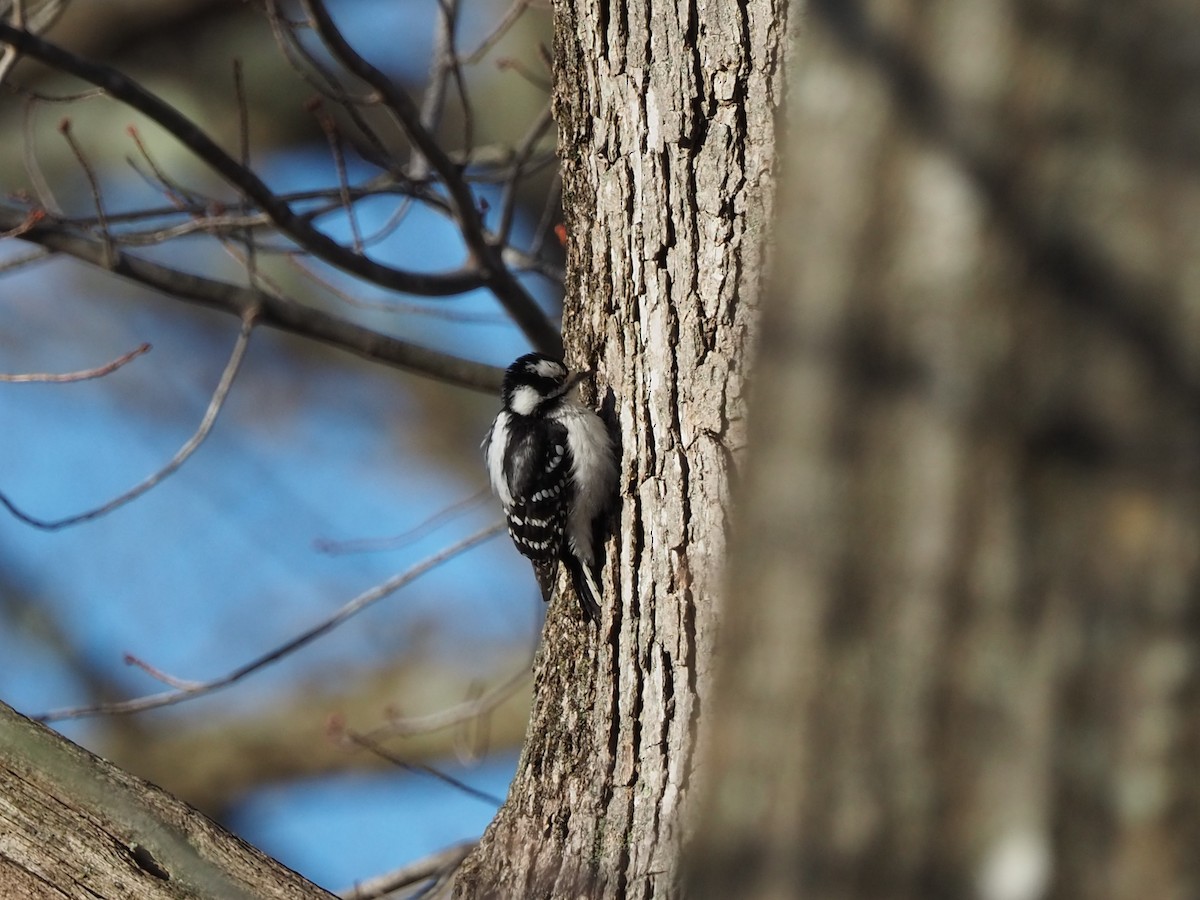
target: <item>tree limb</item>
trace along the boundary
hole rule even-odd
[[[476,262],[482,269],[487,285],[526,335],[543,351],[562,356],[561,336],[549,324],[545,315],[502,261],[502,247],[488,239],[475,198],[464,178],[461,170],[422,123],[420,112],[412,100],[380,71],[358,54],[339,31],[322,3],[317,0],[305,0],[304,6],[313,19],[317,31],[329,50],[347,69],[374,89],[388,109],[395,115],[412,143],[444,183],[456,211],[462,235]]]
[[[182,802],[119,769],[0,703],[0,897],[85,896],[115,900],[171,900],[201,896],[243,900],[268,897],[277,900],[314,900],[333,896],[246,844]]]
[[[153,120],[240,192],[255,202],[282,232],[322,260],[383,287],[422,296],[451,296],[479,287],[488,287],[534,344],[544,351],[561,353],[561,338],[543,311],[503,263],[500,249],[488,241],[472,194],[459,169],[423,128],[411,101],[349,47],[318,4],[311,5],[322,38],[334,48],[341,62],[378,91],[390,109],[400,114],[411,139],[443,179],[455,205],[462,233],[476,265],[441,274],[414,273],[381,263],[345,247],[316,228],[306,217],[297,214],[254,173],[219,147],[205,131],[166,102],[118,70],[83,59],[27,31],[0,22],[0,41],[39,61],[104,89],[109,95]]]
[[[313,308],[261,291],[188,273],[128,254],[63,224],[44,217],[31,224],[27,211],[0,203],[0,231],[20,229],[19,238],[108,270],[183,300],[239,316],[258,307],[258,323],[334,346],[359,356],[459,386],[493,394],[498,392],[503,373],[501,369],[446,354],[367,329]]]

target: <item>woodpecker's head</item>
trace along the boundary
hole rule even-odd
[[[582,377],[583,373],[571,375],[562,361],[543,353],[530,353],[520,357],[509,366],[505,374],[502,392],[503,407],[511,413],[522,416],[533,416],[545,414],[566,397]]]

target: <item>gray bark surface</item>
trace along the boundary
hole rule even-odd
[[[623,0],[558,4],[556,11],[556,98],[569,250],[567,315],[564,330],[575,361],[598,361],[598,406],[619,434],[622,470],[621,494],[608,547],[606,612],[597,633],[572,618],[573,598],[553,606],[535,671],[535,697],[529,734],[508,801],[457,879],[458,897],[679,897],[680,856],[688,832],[697,726],[712,666],[716,589],[724,557],[730,479],[743,443],[744,379],[751,348],[773,186],[775,107],[779,100],[785,4],[768,0],[736,4],[666,4]]]
[[[179,900],[183,898],[314,900],[333,896],[255,849],[149,783],[129,775],[0,703],[0,896],[10,900],[60,900],[64,897],[112,900]]]

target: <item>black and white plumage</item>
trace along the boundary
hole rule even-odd
[[[595,525],[615,494],[617,471],[610,432],[597,414],[574,398],[574,390],[582,374],[572,375],[561,361],[545,354],[531,353],[518,358],[506,371],[502,392],[503,407],[491,426],[483,445],[491,485],[504,507],[509,533],[518,550],[532,561],[544,599],[550,599],[559,560],[567,565],[584,617],[596,622],[600,617],[599,561]]]

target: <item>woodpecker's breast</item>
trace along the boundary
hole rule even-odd
[[[495,419],[485,441],[485,459],[492,489],[506,509],[512,504],[512,497],[504,471],[504,459],[505,449],[510,438],[509,429],[510,414],[506,411],[501,411]]]
[[[572,521],[582,527],[586,526],[590,532],[590,522],[607,507],[616,489],[617,467],[611,436],[607,427],[595,412],[579,403],[571,401],[563,404],[550,415],[566,429],[568,448],[572,463],[573,500]]]

